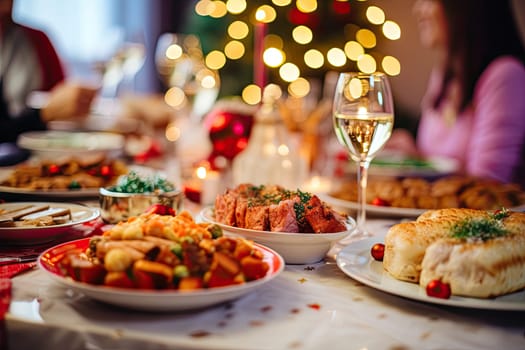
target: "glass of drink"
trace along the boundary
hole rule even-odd
[[[159,38],[156,45],[155,62],[158,73],[166,89],[172,90],[171,95],[176,97],[180,95],[183,99],[174,98],[170,103],[175,109],[180,110],[187,106],[189,110],[190,117],[200,121],[205,114],[211,109],[215,102],[219,92],[220,82],[219,75],[216,70],[209,69],[206,65],[199,38],[195,35],[191,34],[169,33],[164,33]]]
[[[385,74],[378,72],[369,74],[354,72],[340,73],[337,83],[333,104],[333,122],[336,135],[340,143],[346,147],[352,160],[358,163],[357,179],[358,183],[358,198],[357,227],[350,237],[355,238],[363,238],[371,235],[366,228],[366,193],[368,169],[371,161],[377,153],[384,145],[391,135],[394,122],[394,110],[393,99],[389,82]]]

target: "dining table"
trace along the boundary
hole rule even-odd
[[[351,277],[342,267],[338,255],[360,242],[344,239],[344,243],[335,243],[322,261],[309,264],[286,264],[283,271],[268,283],[241,297],[214,305],[182,311],[142,311],[111,305],[95,300],[56,282],[37,265],[11,278],[11,301],[5,317],[2,338],[5,349],[244,349],[379,349],[398,350],[421,349],[525,349],[525,312],[523,307],[485,307],[484,301],[464,304],[400,295],[389,288],[376,288]],[[409,218],[384,215],[368,215],[367,228],[379,242],[391,226]],[[192,213],[198,222],[202,206],[186,199],[183,207]],[[97,207],[97,200],[85,200],[83,204]],[[517,305],[523,306],[525,299],[522,293]]]

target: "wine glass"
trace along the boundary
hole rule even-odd
[[[124,84],[129,85],[124,87],[134,90],[135,86],[134,81],[137,74],[143,66],[146,58],[146,51],[143,37],[139,34],[134,35],[125,41],[123,34],[115,36],[116,38],[107,40],[113,42],[107,46],[111,47],[109,55],[103,55],[106,57],[94,63],[94,70],[101,76],[102,82],[101,94],[109,98],[117,98]]]
[[[173,89],[172,96],[183,96],[183,99],[173,99],[172,106],[177,109],[181,109],[188,108],[190,117],[200,121],[206,112],[208,112],[214,104],[219,92],[220,81],[218,73],[216,70],[209,69],[206,65],[199,38],[195,35],[191,34],[169,33],[164,33],[159,38],[157,42],[155,57],[155,62],[159,76],[164,85],[168,89]]]
[[[333,122],[336,135],[340,143],[346,147],[352,160],[358,163],[357,179],[358,185],[358,197],[357,228],[350,236],[350,238],[364,238],[372,235],[366,230],[366,193],[368,169],[371,161],[377,153],[384,145],[391,135],[394,122],[394,110],[392,94],[388,78],[385,74],[378,72],[370,74],[355,72],[340,73],[337,83],[333,104]]]
[[[175,120],[167,127],[177,130],[177,138],[168,140],[173,143],[175,153],[181,164],[183,176],[189,173],[194,162],[205,158],[211,151],[211,145],[207,131],[203,126],[202,120],[205,114],[209,112],[218,97],[220,82],[218,72],[207,67],[199,38],[192,34],[170,33],[163,33],[157,40],[155,56],[155,62],[158,74],[166,89],[165,101],[177,111]]]

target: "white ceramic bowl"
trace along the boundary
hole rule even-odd
[[[355,220],[349,217],[347,223],[347,231],[332,233],[293,233],[275,232],[244,229],[223,224],[215,221],[214,216],[213,207],[206,207],[201,211],[200,215],[204,221],[217,224],[221,227],[226,235],[242,236],[253,241],[271,248],[280,254],[287,264],[307,264],[319,262],[323,259],[334,244],[338,241],[349,235],[356,227]]]

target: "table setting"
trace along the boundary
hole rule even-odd
[[[484,297],[458,293],[452,277],[443,275],[423,284],[424,276],[435,271],[423,257],[434,245],[455,238],[441,222],[448,220],[457,226],[477,220],[499,234],[498,238],[477,236],[479,228],[470,229],[468,238],[453,241],[459,246],[479,243],[475,248],[485,255],[491,239],[515,245],[511,258],[521,259],[524,193],[510,185],[489,183],[494,192],[507,201],[505,207],[476,207],[467,205],[491,202],[478,194],[475,201],[458,193],[453,206],[443,199],[435,203],[416,199],[399,206],[395,200],[409,198],[416,188],[420,197],[427,198],[439,179],[456,174],[452,163],[445,163],[439,174],[429,171],[425,164],[404,163],[391,173],[380,168],[391,165],[380,151],[393,129],[393,104],[387,76],[376,74],[341,74],[336,89],[333,114],[335,138],[348,153],[343,173],[332,167],[323,174],[306,171],[309,161],[299,155],[301,147],[285,136],[280,147],[270,147],[277,138],[252,137],[241,126],[225,137],[239,148],[224,162],[221,156],[232,150],[223,148],[219,121],[266,130],[286,129],[279,121],[280,96],[275,89],[264,95],[266,107],[253,114],[225,104],[205,118],[197,133],[207,133],[211,140],[206,146],[209,154],[181,163],[180,153],[169,151],[141,159],[125,156],[125,139],[114,133],[64,131],[24,136],[20,146],[34,153],[29,162],[2,169],[0,188],[0,278],[2,305],[2,345],[9,349],[27,348],[202,349],[317,349],[323,347],[358,349],[468,349],[525,348],[524,332],[525,292],[520,284],[519,269],[500,273],[512,286]],[[405,234],[422,220],[434,231],[424,243],[411,241]],[[395,264],[404,259],[418,266],[411,280],[396,275]],[[461,189],[489,186],[464,177]],[[350,157],[359,171],[349,171]],[[395,230],[402,231],[396,241],[390,238]],[[273,172],[265,168],[269,164],[280,164]],[[380,186],[374,183],[377,173],[382,174]],[[403,172],[412,182],[401,184]],[[352,182],[352,188],[339,187],[342,182]],[[330,160],[340,161],[338,154]]]
[[[416,284],[400,281],[391,277],[371,255],[370,250],[375,243],[383,243],[388,229],[398,223],[412,220],[419,215],[385,215],[371,211],[366,224],[371,236],[363,240],[347,235],[357,226],[351,214],[347,233],[326,234],[337,236],[324,249],[322,255],[311,260],[293,261],[293,254],[306,252],[301,246],[289,238],[306,240],[306,234],[276,233],[250,230],[246,238],[257,242],[262,236],[261,247],[277,261],[271,273],[265,279],[227,287],[221,294],[213,288],[200,291],[147,291],[119,289],[106,293],[107,287],[86,284],[63,277],[53,263],[64,246],[84,249],[91,238],[111,229],[119,220],[109,223],[107,215],[74,225],[65,236],[51,237],[51,241],[35,244],[2,246],[2,257],[30,257],[30,263],[12,263],[2,266],[3,300],[8,300],[4,322],[8,348],[42,347],[39,339],[46,337],[45,349],[69,344],[73,348],[91,346],[102,348],[114,348],[249,349],[295,348],[314,349],[324,346],[339,348],[369,348],[388,349],[396,346],[410,348],[467,348],[488,349],[502,347],[519,348],[523,341],[523,311],[525,296],[523,290],[496,298],[484,299],[454,296],[444,299],[426,295],[424,288]],[[196,221],[216,224],[214,203],[202,203],[185,198],[174,208],[189,211]],[[70,201],[89,207],[98,215],[102,209],[98,194],[78,200],[60,195],[51,204],[57,206]],[[276,246],[272,249],[271,235],[283,240],[285,251]],[[230,235],[248,233],[247,229],[229,227]],[[321,234],[308,234],[324,240]],[[218,223],[226,231],[228,225]]]

